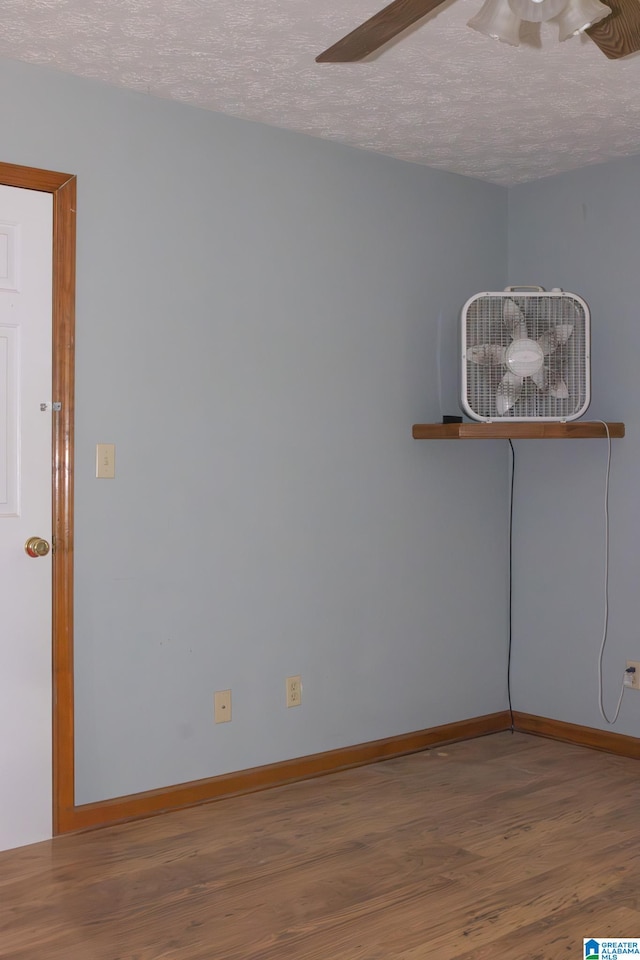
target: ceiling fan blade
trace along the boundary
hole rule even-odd
[[[316,62],[352,62],[359,61],[385,44],[407,28],[442,4],[445,0],[396,0],[316,57]]]
[[[586,33],[609,59],[618,59],[640,50],[640,5],[637,0],[607,0],[607,4],[612,10],[611,15],[589,28]]]

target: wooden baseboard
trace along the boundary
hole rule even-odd
[[[437,745],[470,739],[510,729],[510,718],[508,710],[496,713],[374,741],[218,776],[60,810],[58,834],[97,828],[119,822],[147,818],[158,814],[307,779],[424,750]],[[537,716],[515,711],[514,726],[517,731],[570,743],[640,760],[640,738]]]
[[[434,745],[470,739],[509,729],[510,719],[507,710],[496,713],[383,739],[205,779],[61,810],[58,834],[95,828],[119,822],[150,817],[165,812],[324,775],[342,770],[424,750]]]
[[[562,741],[630,758],[640,759],[640,738],[625,735],[606,730],[597,729],[519,712],[514,712],[514,726],[517,731]]]

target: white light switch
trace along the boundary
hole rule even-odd
[[[98,443],[96,447],[96,478],[113,479],[115,476],[115,444],[102,444]]]

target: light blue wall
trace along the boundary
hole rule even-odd
[[[231,771],[492,712],[506,706],[506,468],[501,444],[415,443],[410,424],[457,409],[456,332],[460,307],[471,294],[506,282],[506,191],[491,185],[7,61],[1,63],[0,133],[3,160],[78,174],[76,666],[77,801],[91,801]],[[115,442],[117,478],[111,482],[94,479],[95,442]],[[213,691],[233,688],[233,723],[213,725]],[[303,706],[284,708],[284,676],[303,675]]]
[[[584,296],[592,311],[592,402],[588,418],[625,421],[627,438],[613,442],[611,481],[611,545],[609,638],[605,659],[605,702],[610,715],[614,712],[626,659],[640,659],[640,592],[637,585],[640,566],[640,510],[638,506],[638,478],[640,474],[640,284],[640,156],[524,185],[509,191],[509,282],[538,283],[548,288],[559,286]],[[514,625],[513,685],[514,705],[525,712],[606,729],[597,707],[596,663],[603,629],[604,503],[606,441],[518,442],[514,534]],[[615,731],[640,736],[640,694],[627,692]]]

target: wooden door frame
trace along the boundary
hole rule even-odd
[[[52,381],[52,400],[62,403],[60,411],[52,413],[52,535],[53,539],[52,588],[53,780],[53,835],[74,829],[74,707],[73,684],[73,520],[74,402],[76,219],[76,179],[73,175],[0,162],[0,184],[8,186],[51,193],[53,203]]]

